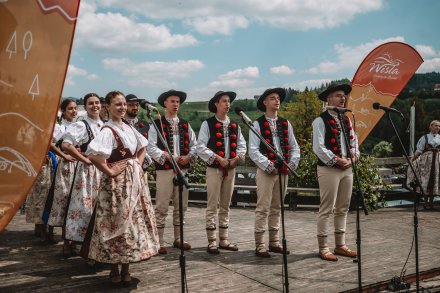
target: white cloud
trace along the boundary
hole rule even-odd
[[[217,34],[228,35],[232,34],[233,30],[247,28],[249,23],[247,19],[243,16],[212,16],[210,17],[197,17],[190,19],[185,20],[184,23],[194,28],[198,32],[202,34],[209,35]]]
[[[427,58],[434,57],[440,55],[440,52],[436,52],[431,46],[421,45],[416,45],[415,47],[416,49],[423,58]]]
[[[321,86],[323,84],[327,83],[331,81],[331,79],[312,79],[310,80],[306,80],[294,83],[293,86],[289,85],[290,86],[285,86],[286,88],[289,87],[293,88],[297,90],[304,90],[307,86],[309,89]]]
[[[203,69],[205,64],[198,60],[180,60],[173,62],[165,62],[159,61],[136,63],[126,58],[115,59],[117,58],[106,58],[101,61],[105,68],[120,72],[123,76],[128,77],[128,84],[134,86],[148,86],[158,88],[167,88],[176,86],[176,81],[182,79],[186,78],[193,72]]]
[[[205,34],[224,33],[229,30],[247,27],[248,23],[253,22],[294,31],[333,28],[348,23],[357,15],[379,10],[383,8],[383,0],[354,0],[350,1],[342,0],[316,0],[312,1],[296,0],[275,0],[271,1],[251,0],[225,0],[221,1],[187,0],[171,4],[167,1],[124,0],[108,0],[97,2],[103,7],[122,8],[134,13],[140,13],[147,17],[157,19],[170,19],[181,20],[193,26],[200,32]],[[228,29],[222,30],[212,24],[222,18],[231,16],[232,14],[235,19]],[[237,24],[236,20],[241,18],[243,20]]]
[[[87,76],[87,74],[88,74],[86,70],[75,66],[76,65],[70,64],[69,63],[68,68],[65,83],[65,85],[72,86],[76,84],[74,78],[76,76]]]
[[[290,75],[294,73],[294,69],[292,69],[285,65],[283,65],[279,66],[270,68],[270,72],[273,74],[288,75]]]
[[[92,3],[83,2],[80,7],[79,18],[77,25],[75,36],[75,41],[78,46],[84,46],[96,49],[103,49],[120,51],[129,50],[156,51],[164,50],[181,47],[197,45],[197,41],[192,35],[186,34],[172,34],[166,25],[155,25],[148,23],[138,23],[134,17],[128,17],[120,13],[106,12],[107,13],[96,12],[96,5]]]
[[[434,58],[426,60],[424,62],[420,67],[417,72],[420,73],[432,72],[434,71],[439,72],[440,70],[440,58],[438,57],[436,58]]]
[[[255,67],[248,67],[240,69],[233,70],[219,76],[220,81],[221,80],[225,80],[241,78],[255,78],[259,77],[259,71],[258,67],[253,66]]]
[[[338,44],[334,45],[334,48],[336,56],[336,60],[332,61],[325,61],[320,63],[316,66],[308,69],[307,72],[312,74],[333,73],[341,71],[344,69],[349,69],[356,70],[361,63],[364,58],[375,48],[383,43],[395,41],[400,42],[404,42],[404,38],[400,36],[395,37],[391,37],[386,39],[382,39],[374,40],[370,42],[361,44],[357,46],[346,46],[342,44]]]
[[[101,76],[99,76],[96,74],[89,74],[87,77],[87,79],[93,81],[102,79],[99,77]]]

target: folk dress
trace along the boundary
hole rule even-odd
[[[132,127],[124,123],[118,124],[110,120],[101,132],[89,145],[87,154],[102,155],[109,165],[127,159],[127,168],[114,178],[103,175],[101,188],[98,197],[94,215],[81,251],[82,256],[104,263],[131,263],[149,259],[152,255],[156,255],[159,247],[159,241],[154,211],[147,182],[143,178],[143,171],[140,163],[135,155],[139,150],[148,146],[148,141],[137,131]]]

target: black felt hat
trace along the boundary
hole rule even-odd
[[[282,103],[286,96],[286,90],[283,88],[270,88],[264,91],[264,92],[259,98],[257,102],[257,107],[260,111],[264,112],[266,111],[266,107],[263,102],[265,98],[269,95],[273,93],[277,93],[279,95],[280,99],[280,103]]]
[[[136,95],[132,94],[127,94],[129,95],[125,96],[126,102],[140,102],[144,99],[139,99]]]
[[[345,95],[347,95],[351,92],[352,88],[350,84],[335,83],[331,83],[327,88],[327,89],[323,91],[318,95],[319,99],[323,101],[327,101],[327,96],[333,92],[341,90],[343,91]]]
[[[215,105],[215,102],[217,102],[220,100],[221,96],[225,95],[229,96],[230,100],[230,103],[232,103],[234,99],[235,99],[237,94],[235,92],[229,91],[218,91],[210,100],[208,104],[208,108],[210,112],[215,113],[217,112],[217,109]]]
[[[186,100],[187,94],[184,92],[171,89],[171,90],[168,91],[161,94],[158,98],[158,102],[161,106],[165,108],[164,101],[170,96],[178,96],[180,99],[180,104],[181,104]]]

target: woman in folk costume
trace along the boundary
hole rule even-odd
[[[65,225],[65,239],[68,240],[81,243],[84,239],[85,234],[92,215],[95,201],[98,194],[101,176],[101,172],[92,164],[85,154],[88,145],[99,133],[103,124],[99,117],[101,106],[99,96],[93,93],[90,93],[84,96],[84,104],[87,115],[86,119],[73,123],[62,136],[63,141],[62,144],[62,149],[75,158],[78,162],[74,173]]]
[[[417,144],[417,149],[412,160],[414,168],[418,175],[425,194],[424,203],[424,209],[433,209],[434,205],[433,200],[435,195],[439,195],[440,174],[439,170],[440,158],[440,121],[434,119],[430,124],[430,132],[420,138]],[[408,186],[414,179],[414,175],[409,167],[408,172],[407,180]]]
[[[154,211],[147,183],[143,178],[143,172],[140,162],[144,161],[148,141],[135,129],[122,121],[127,108],[125,97],[121,92],[113,91],[106,95],[106,106],[109,112],[110,120],[95,139],[90,143],[86,153],[97,168],[103,172],[102,183],[94,213],[81,252],[82,256],[99,262],[112,264],[110,274],[111,282],[115,285],[130,283],[129,264],[145,260],[158,253],[159,243]],[[119,271],[119,264],[123,265]]]
[[[76,163],[76,159],[64,152],[60,154],[61,159],[59,160],[54,180],[54,186],[52,194],[52,203],[48,223],[49,227],[62,227],[63,231],[63,239],[65,234],[64,224],[64,220],[67,209],[68,196],[73,178],[73,174]],[[72,124],[77,115],[77,106],[76,102],[70,99],[64,99],[60,106],[61,114],[61,123],[55,125],[53,140],[53,144],[60,147],[62,140],[62,136],[68,127],[68,126]],[[65,241],[63,248],[63,255],[70,250],[70,245],[68,241]]]
[[[59,137],[60,127],[56,122],[54,129],[52,141],[51,145],[51,149],[30,193],[26,201],[26,218],[27,222],[35,223],[35,232],[36,236],[40,236],[50,243],[55,243],[53,236],[53,225],[46,226],[47,220],[43,220],[44,211],[50,188],[55,176],[55,167],[57,164],[55,154],[60,156],[64,155],[61,150],[57,147],[56,142]],[[71,121],[76,117],[76,103],[72,100],[66,99],[61,104],[62,117]]]

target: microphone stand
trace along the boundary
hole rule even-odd
[[[271,152],[275,154],[276,158],[276,165],[278,169],[279,184],[281,209],[281,219],[282,235],[283,257],[283,276],[284,280],[283,285],[283,292],[289,292],[288,272],[287,261],[287,245],[285,233],[284,205],[283,188],[281,180],[282,178],[281,173],[281,169],[284,164],[293,175],[299,178],[299,176],[284,160],[283,156],[271,145],[264,139],[258,131],[256,131],[251,121],[247,121],[242,116],[242,120],[245,124],[259,139]]]
[[[166,149],[166,150],[170,156],[176,175],[173,180],[173,184],[179,187],[179,211],[180,233],[180,253],[179,262],[181,270],[181,292],[187,292],[186,283],[186,262],[183,242],[184,244],[183,219],[183,185],[188,189],[189,188],[189,184],[179,166],[172,155],[166,140],[165,139],[162,132],[159,129],[151,115],[151,111],[147,108],[147,115],[156,131],[158,137]]]
[[[357,258],[352,262],[357,262],[358,266],[358,292],[362,292],[362,279],[361,256],[361,239],[360,216],[360,211],[359,206],[361,206],[366,216],[368,214],[368,210],[365,204],[363,193],[361,187],[359,180],[356,163],[353,159],[351,155],[350,145],[348,137],[348,134],[345,129],[343,123],[343,113],[336,108],[334,109],[338,116],[340,123],[341,127],[347,152],[349,154],[350,162],[351,162],[354,179],[356,186],[356,195],[355,199],[356,205],[356,230]]]
[[[418,239],[418,211],[417,213],[418,205],[418,201],[419,199],[416,192],[416,188],[419,187],[420,191],[423,197],[425,194],[418,175],[415,171],[412,163],[409,158],[406,150],[391,117],[389,111],[386,111],[387,117],[398,139],[400,145],[402,149],[407,162],[413,173],[415,179],[411,185],[412,189],[410,189],[412,194],[414,195],[414,223],[413,221],[414,229],[415,253],[416,278],[416,291],[420,293],[419,284],[419,270]]]

